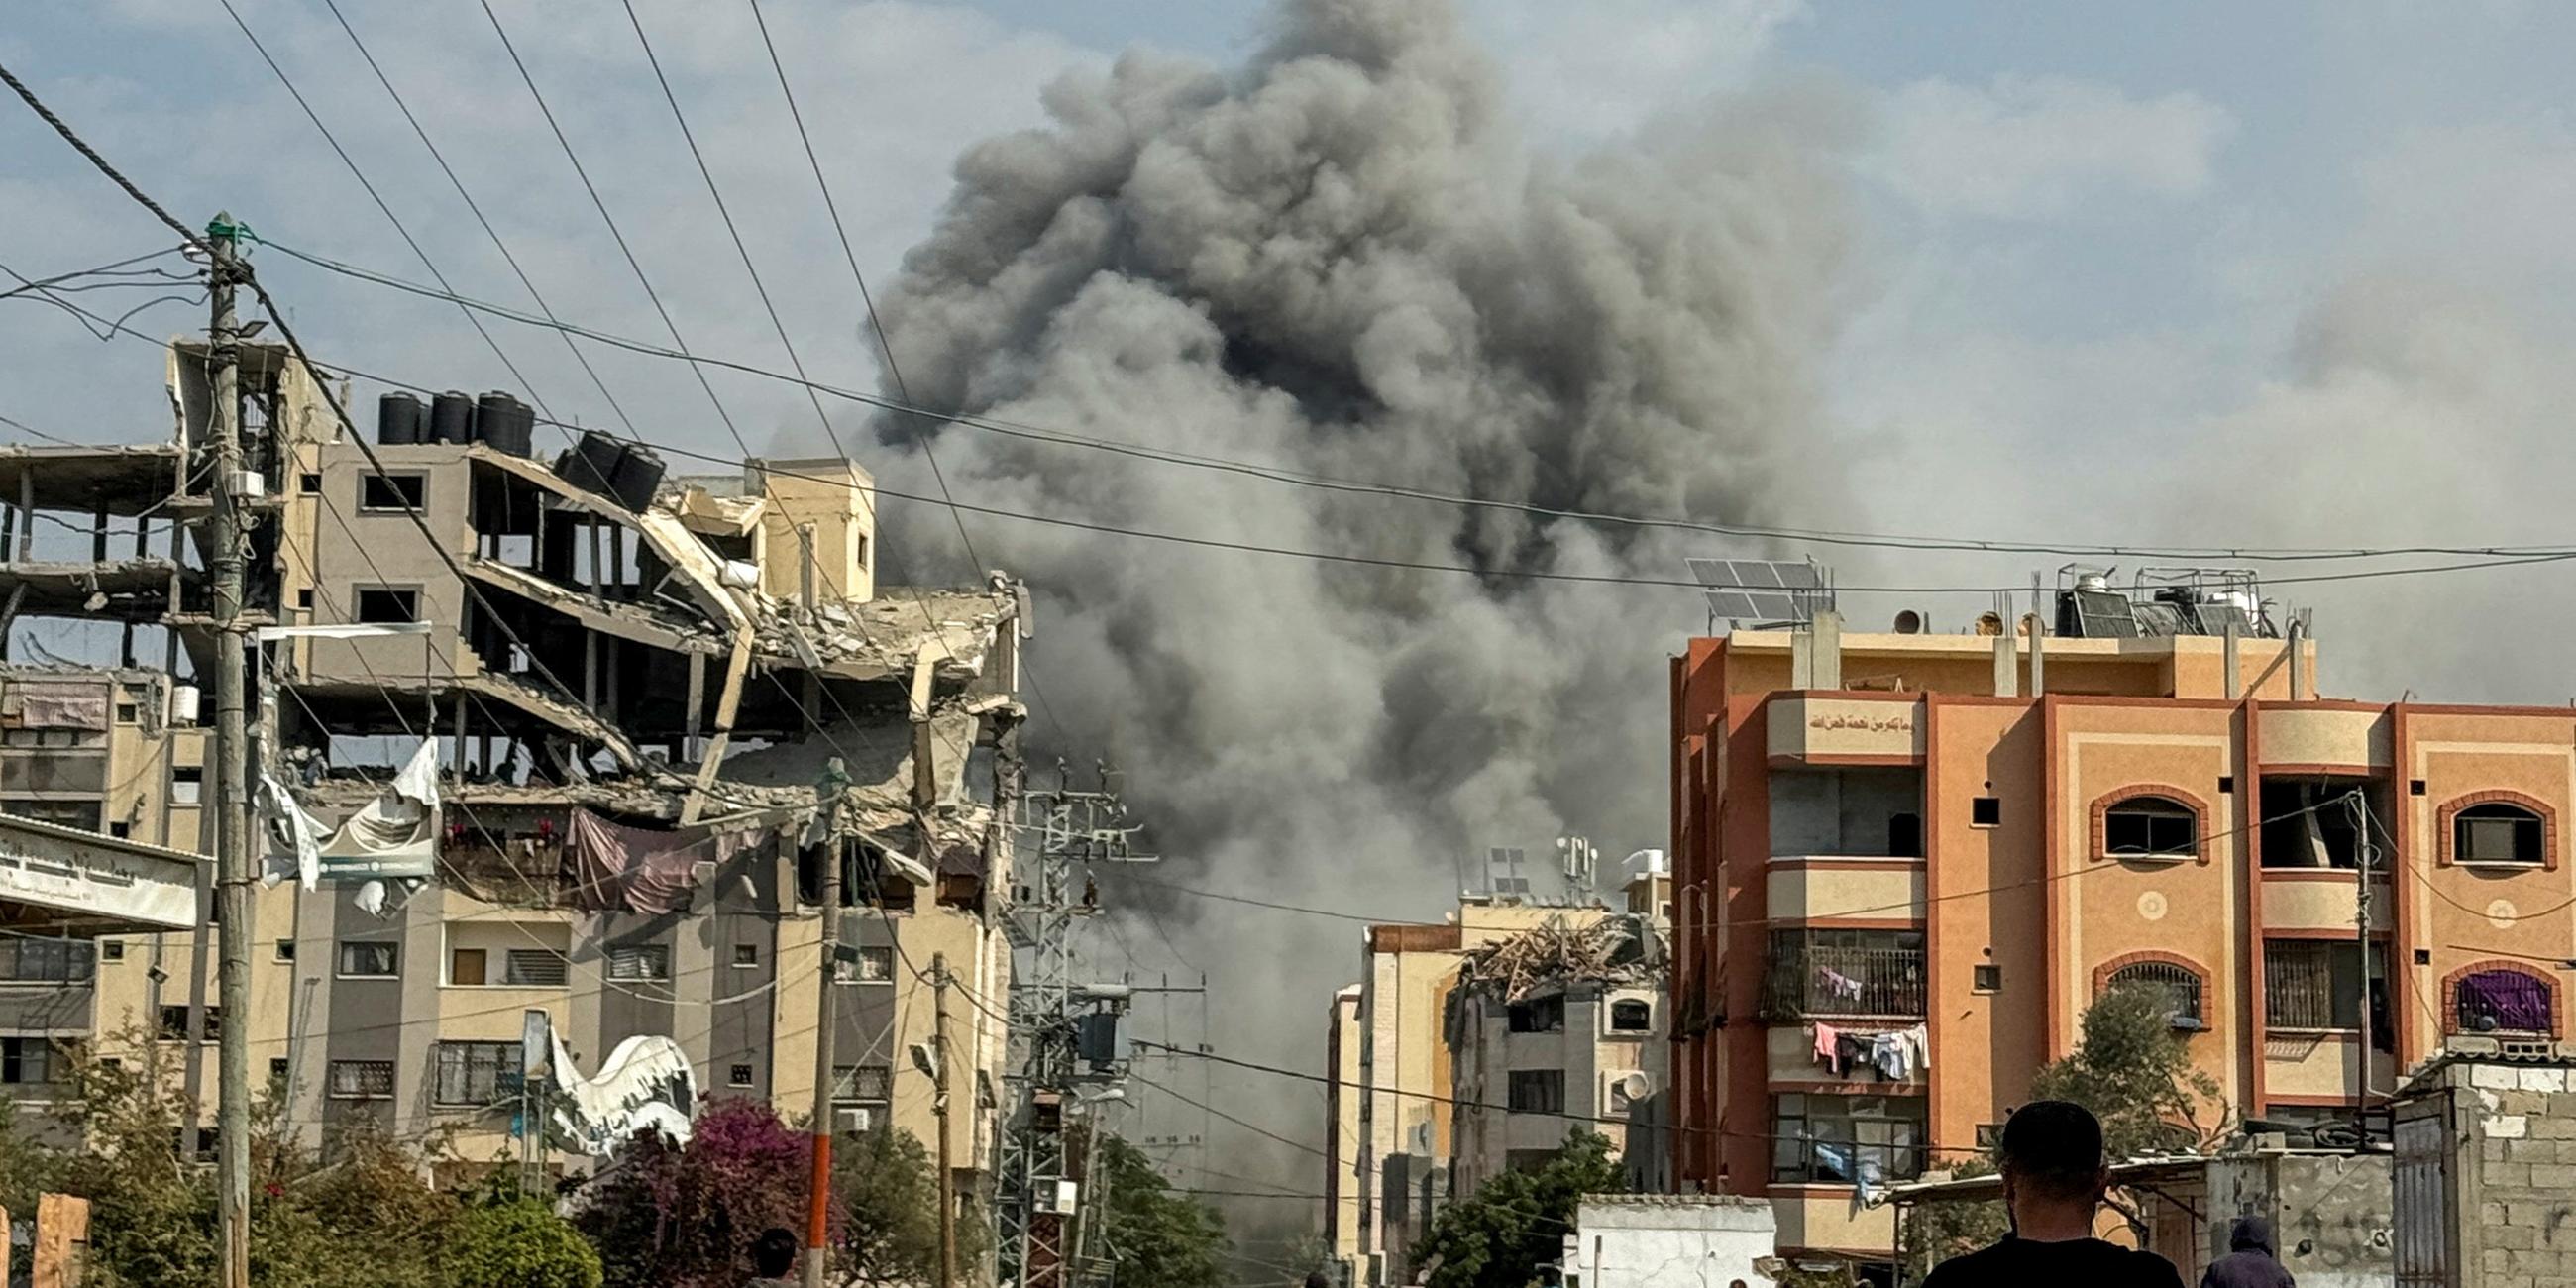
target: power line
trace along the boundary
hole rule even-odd
[[[897,491],[879,486],[871,489],[875,497],[958,509],[1027,523],[1165,543],[1338,564],[1494,578],[1701,591],[1709,587],[1694,579],[1571,573],[1381,558],[1224,540],[1030,513]],[[2576,558],[2576,548],[2527,547],[2525,553],[2453,563],[2266,578],[2268,586],[2364,581],[2564,562]],[[2023,594],[2029,586],[1874,586],[1838,586],[1843,592],[1922,596]],[[684,459],[740,466],[746,461],[653,440],[636,438],[624,440]],[[330,364],[328,370],[395,388],[424,393],[430,387],[343,364]],[[2350,551],[2320,558],[2379,558],[2415,553],[2411,550]],[[813,481],[832,481],[772,465],[763,466],[776,475]],[[160,348],[164,341],[121,325],[117,330]],[[2507,547],[2424,547],[2426,552],[2516,549]],[[262,243],[294,256],[297,252],[262,239]],[[548,420],[557,428],[579,428]]]
[[[315,267],[380,286],[454,303],[529,326],[554,327],[635,353],[734,371],[895,413],[1060,446],[1105,451],[1175,465],[1241,474],[1286,485],[1521,513],[1540,518],[1835,546],[1940,552],[2193,560],[2225,559],[2259,563],[2350,560],[2418,556],[2514,555],[2556,552],[2563,546],[2429,545],[2395,547],[2181,546],[2150,544],[2033,542],[1973,537],[1867,532],[1695,520],[1563,508],[1297,471],[1275,465],[1196,454],[968,412],[944,412],[739,361],[668,348],[574,323],[539,317],[415,283],[263,238],[263,243]]]
[[[233,21],[336,155],[443,289],[452,289],[443,274],[295,84],[247,24],[231,0],[219,0]],[[540,410],[552,415],[538,391],[503,350],[471,309],[459,304],[459,308],[521,389],[525,388]]]
[[[1321,1158],[1331,1158],[1326,1151],[1290,1138],[1214,1107],[1131,1070],[1128,1076],[1177,1100],[1276,1142]],[[1154,1047],[1175,1053],[1182,1053],[1181,1049],[1137,1040],[1132,1044],[1141,1047]]]
[[[898,398],[909,405],[911,398],[853,248],[776,47],[757,0],[748,0],[755,24],[782,91],[788,110],[864,308]],[[976,550],[935,453],[932,419],[915,414],[916,442],[921,449],[971,563],[971,571],[979,577],[987,566]],[[1071,740],[1049,704],[1033,670],[1028,673],[1031,693],[1060,737]],[[800,365],[796,373],[800,380],[806,375]]]

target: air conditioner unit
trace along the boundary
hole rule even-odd
[[[1069,1216],[1075,1214],[1078,1208],[1079,1186],[1077,1182],[1069,1180],[1058,1180],[1051,1195],[1040,1195],[1040,1210],[1053,1214]]]
[[[876,1127],[877,1108],[873,1106],[856,1106],[852,1107],[836,1107],[834,1111],[834,1123],[837,1131],[845,1135],[856,1135],[868,1133]]]

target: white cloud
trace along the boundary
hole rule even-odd
[[[1572,5],[1559,0],[1484,0],[1461,6],[1467,20],[1503,64],[1514,108],[1536,138],[1584,142],[1624,133],[1657,114],[1717,91],[1741,86],[1773,47],[1780,30],[1805,14],[1805,0],[1596,0]]]
[[[2152,98],[2136,98],[2105,84],[2059,76],[2005,75],[1981,88],[1939,78],[1917,81],[1885,95],[1882,145],[1862,163],[1864,171],[1931,214],[2009,219],[2045,218],[2065,214],[2082,200],[2106,193],[2177,199],[2199,195],[2210,185],[2214,154],[2235,127],[2229,112],[2193,93],[2175,92]]]

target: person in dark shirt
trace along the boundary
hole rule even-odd
[[[2279,1261],[2272,1226],[2260,1216],[2244,1216],[2236,1219],[2231,1227],[2230,1254],[2211,1262],[2201,1282],[2201,1288],[2295,1288],[2295,1279]]]
[[[2085,1108],[2065,1101],[2041,1101],[2021,1106],[2005,1124],[1999,1149],[2004,1197],[2011,1219],[2011,1232],[1992,1246],[1944,1262],[1927,1277],[1924,1288],[1983,1288],[1987,1285],[2081,1284],[2086,1288],[2183,1288],[2180,1274],[2170,1262],[2149,1252],[2126,1249],[2093,1237],[2095,1216],[2109,1181],[2100,1122]]]

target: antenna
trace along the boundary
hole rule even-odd
[[[1578,836],[1568,835],[1557,838],[1555,844],[1559,857],[1560,869],[1572,894],[1578,902],[1588,900],[1594,892],[1599,853],[1597,848],[1588,839]]]

